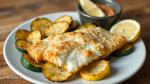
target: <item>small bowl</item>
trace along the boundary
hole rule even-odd
[[[115,12],[115,15],[111,16],[97,17],[88,15],[88,14],[83,11],[79,3],[77,3],[76,8],[77,11],[80,17],[81,22],[84,23],[92,23],[102,27],[108,30],[109,30],[112,25],[116,22],[122,11],[122,9],[121,5],[120,5],[114,0],[91,0],[95,3],[99,3],[109,6],[113,8]]]

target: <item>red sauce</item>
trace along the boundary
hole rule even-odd
[[[107,16],[111,16],[115,15],[115,11],[112,7],[102,4],[97,4],[97,5]]]

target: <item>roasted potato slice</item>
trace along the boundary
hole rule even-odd
[[[32,31],[39,30],[40,30],[40,31],[42,35],[43,38],[44,36],[44,30],[48,28],[52,25],[52,21],[46,18],[38,18],[34,20],[31,24],[31,29]]]
[[[36,42],[41,40],[42,38],[40,31],[41,30],[36,30],[34,31],[33,31],[28,35],[27,40],[28,41],[32,43]]]
[[[62,33],[66,32],[69,28],[69,24],[66,22],[57,22],[53,24],[51,25],[53,26],[51,26],[43,32],[46,34],[44,35],[48,36],[52,33]]]
[[[95,80],[99,80],[107,76],[110,72],[110,67],[109,62],[105,60],[100,60],[102,61],[95,61],[90,64],[87,66],[81,69],[80,74],[81,78],[86,79],[84,80],[89,80],[94,81]]]
[[[25,50],[30,46],[33,44],[25,40],[23,40],[19,39],[21,40],[16,40],[16,48],[20,50],[21,51]]]
[[[75,31],[73,30],[77,29],[78,25],[79,27],[79,22],[77,20],[73,20],[73,21],[69,29],[69,31]]]
[[[77,28],[79,29],[84,28],[95,28],[97,26],[94,24],[90,23],[86,23],[81,25]]]
[[[72,73],[67,71],[66,69],[53,65],[55,64],[45,63],[43,66],[42,71],[44,76],[47,78],[52,81],[64,81],[68,79],[70,79],[68,78],[72,76]]]
[[[22,29],[23,30],[18,30],[15,35],[16,40],[20,39],[25,40],[29,34],[30,32],[26,30]]]
[[[72,22],[72,17],[70,16],[65,15],[63,16],[62,16],[55,20],[57,21],[54,22],[66,22],[70,25]]]

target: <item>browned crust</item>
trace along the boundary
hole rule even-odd
[[[100,32],[96,33],[98,32],[94,32],[93,35],[94,36],[99,35],[98,33],[99,33],[103,32],[107,34],[103,34],[99,36],[102,37],[107,37],[103,39],[100,40],[108,39],[107,41],[111,41],[109,42],[107,42],[107,44],[104,43],[106,42],[103,42],[99,44],[98,43],[98,48],[96,48],[100,51],[103,51],[103,55],[96,59],[102,59],[106,57],[112,53],[112,52],[121,47],[127,42],[125,38],[126,37],[114,35],[109,32],[102,29],[101,30]],[[42,51],[35,52],[34,50],[38,49],[39,48],[41,44],[39,43],[35,44],[29,48],[28,49],[29,54],[32,53],[32,52],[38,54],[34,56],[31,55],[32,58],[36,60],[35,61],[39,62],[44,60],[45,61],[49,61],[47,62],[54,63],[52,62],[57,61],[57,56],[59,56],[59,52],[62,51],[64,51],[65,53],[66,47],[70,47],[68,49],[72,47],[73,46],[77,46],[77,43],[69,42],[65,42],[60,44],[54,45],[56,46],[54,47],[60,51],[53,52],[55,51],[47,51],[49,52],[45,53],[49,55],[45,58],[43,55],[44,52]],[[86,32],[86,40],[84,37],[85,33],[83,33],[87,31],[91,32],[89,28],[89,31],[88,29],[82,32],[74,32],[68,33],[55,35],[53,36],[49,36],[48,38],[50,41],[54,39],[56,35],[57,36],[60,35],[61,38],[59,39],[61,40],[65,39],[65,35],[69,37],[67,38],[73,37],[77,37],[82,38],[81,43],[84,42],[89,42],[96,43],[95,38],[91,38],[90,35],[89,36]],[[86,56],[90,57],[90,56],[94,53],[89,50],[88,50],[85,52]],[[77,67],[75,71],[72,73],[75,73],[80,70],[83,66],[79,67]],[[90,60],[88,64],[92,62],[93,61],[95,60]],[[64,68],[66,68],[66,66],[64,65],[61,66]],[[112,45],[110,46],[109,47],[109,43]],[[114,38],[110,40],[109,38]],[[106,35],[109,34],[109,36]],[[50,38],[51,37],[53,38]]]

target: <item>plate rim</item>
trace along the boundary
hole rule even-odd
[[[63,13],[78,13],[75,11],[61,11],[59,12],[49,13],[42,15],[36,16],[23,22],[19,25],[14,28],[8,35],[4,42],[3,49],[3,55],[4,59],[8,65],[12,70],[12,71],[18,75],[22,78],[33,83],[39,83],[43,84],[44,83],[38,80],[36,80],[30,77],[25,75],[14,67],[10,62],[8,59],[8,55],[7,57],[5,50],[6,52],[6,46],[8,42],[8,41],[14,32],[20,28],[22,26],[30,22],[36,18],[39,17],[46,17],[50,15],[55,14],[53,15],[60,13],[60,14]],[[134,73],[133,73],[129,76],[117,82],[118,83],[122,82],[132,77],[133,76],[141,69],[145,62],[146,56],[146,49],[144,41],[141,39],[139,40],[142,41],[144,48],[144,59],[140,65],[139,65],[138,69],[135,70]]]

